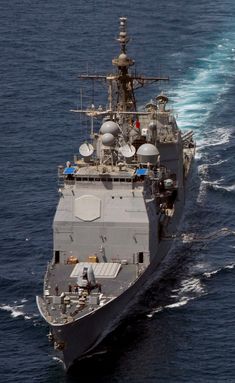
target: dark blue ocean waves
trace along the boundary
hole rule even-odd
[[[235,199],[235,138],[234,115],[235,79],[235,4],[233,0],[159,1],[72,0],[68,1],[2,0],[0,4],[0,45],[1,49],[0,82],[1,117],[0,132],[1,165],[0,200],[1,221],[0,230],[1,265],[0,270],[0,369],[1,381],[5,383],[60,382],[70,383],[83,381],[102,382],[218,383],[235,381],[235,289],[234,233]],[[194,129],[198,148],[187,200],[182,229],[185,242],[177,241],[171,263],[122,324],[100,347],[99,353],[81,364],[67,377],[60,362],[53,355],[53,351],[46,338],[47,326],[40,318],[35,305],[35,296],[42,291],[43,274],[52,252],[52,222],[58,198],[57,166],[71,158],[88,132],[87,124],[68,111],[80,104],[81,87],[84,104],[105,104],[104,88],[98,84],[92,93],[86,84],[77,80],[78,74],[90,72],[111,72],[111,60],[119,51],[115,41],[118,31],[118,16],[127,15],[130,39],[129,52],[136,61],[137,72],[143,74],[170,75],[170,83],[139,90],[138,98],[140,106],[163,89],[170,95],[181,129]]]

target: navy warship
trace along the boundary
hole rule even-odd
[[[114,329],[139,295],[143,294],[172,247],[177,234],[184,207],[186,184],[195,150],[192,131],[182,133],[177,125],[173,112],[167,105],[168,97],[162,92],[141,108],[137,108],[135,92],[139,87],[161,81],[168,81],[168,78],[139,76],[132,69],[134,62],[127,54],[127,19],[121,16],[120,21],[118,41],[120,45],[120,54],[111,61],[116,70],[105,76],[83,74],[82,79],[101,80],[107,85],[108,95],[108,103],[106,108],[92,106],[72,111],[89,117],[91,121],[90,137],[79,146],[79,154],[71,161],[58,167],[59,187],[59,201],[53,223],[53,257],[46,270],[42,297],[37,295],[37,304],[41,315],[49,325],[50,329],[49,337],[57,353],[67,369],[76,361],[92,353],[100,342]],[[100,124],[98,129],[93,126],[94,118]]]

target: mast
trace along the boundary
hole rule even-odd
[[[112,64],[117,67],[118,71],[118,77],[117,81],[118,95],[116,105],[116,109],[123,112],[130,111],[136,111],[136,103],[134,94],[133,83],[133,78],[128,74],[129,67],[134,65],[134,60],[128,57],[126,52],[127,46],[128,41],[129,43],[129,38],[127,34],[127,17],[120,17],[120,23],[119,30],[120,28],[119,36],[116,41],[119,41],[121,49],[120,53],[118,57],[112,60]]]
[[[120,123],[124,123],[125,121],[129,120],[132,115],[138,119],[138,115],[145,114],[145,113],[137,111],[136,101],[134,91],[139,88],[152,83],[160,81],[168,81],[169,77],[143,76],[130,73],[129,68],[135,64],[135,61],[127,55],[127,45],[129,41],[129,37],[127,33],[127,17],[120,17],[119,22],[119,35],[116,40],[120,43],[120,52],[118,56],[112,60],[112,64],[117,68],[117,71],[108,75],[92,75],[88,74],[79,76],[80,79],[101,80],[105,81],[108,85],[108,110],[101,110],[93,108],[77,110],[70,110],[74,112],[84,113],[91,117],[91,116],[95,117],[108,115],[112,119],[118,119]]]

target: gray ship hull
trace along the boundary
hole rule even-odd
[[[129,40],[126,28],[126,17],[120,17],[120,31],[118,39],[121,49],[119,56],[111,60],[116,72],[106,76],[94,75],[80,76],[84,79],[103,80],[108,86],[108,107],[104,110],[101,105],[97,110],[94,105],[85,109],[71,111],[83,114],[91,119],[91,142],[85,141],[79,148],[79,155],[74,155],[74,161],[58,166],[59,188],[59,201],[53,223],[53,257],[47,268],[44,280],[43,297],[37,297],[37,302],[40,313],[50,326],[55,348],[64,362],[66,369],[70,368],[74,362],[91,353],[106,336],[116,327],[131,307],[153,282],[161,275],[163,259],[170,255],[169,251],[173,245],[179,228],[184,206],[186,184],[195,150],[192,130],[183,134],[178,127],[171,109],[167,107],[168,97],[162,93],[145,105],[144,110],[138,110],[135,97],[135,89],[146,84],[169,79],[152,76],[140,76],[128,69],[135,63],[126,53],[126,46]],[[95,127],[94,118],[102,122]]]
[[[167,259],[169,253],[174,244],[174,240],[171,236],[175,234],[180,221],[180,216],[183,210],[182,207],[183,203],[179,203],[179,205],[173,221],[171,223],[171,234],[169,234],[169,239],[162,240],[159,246],[157,255],[149,265],[145,271],[136,281],[136,282],[120,295],[102,307],[73,322],[61,326],[49,324],[51,328],[54,340],[58,343],[63,342],[65,348],[61,351],[57,350],[58,357],[63,361],[66,371],[77,361],[92,353],[95,349],[108,334],[116,328],[120,322],[137,302],[138,300],[158,277],[162,262]],[[44,316],[40,308],[41,306],[40,297],[37,297],[38,306],[42,316]],[[44,317],[45,321],[48,318]]]

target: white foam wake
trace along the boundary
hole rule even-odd
[[[185,298],[180,300],[179,301],[165,306],[165,308],[171,309],[172,308],[178,308],[182,306],[184,306],[191,300],[195,298]]]
[[[201,181],[199,189],[199,191],[197,199],[197,203],[201,204],[203,203],[207,193],[207,189],[209,185],[210,186],[215,189],[223,189],[229,191],[234,191],[235,189],[235,185],[229,186],[224,186],[222,183],[224,182],[224,178],[222,177],[216,180],[212,181],[207,180],[206,178],[208,175],[208,170],[209,164],[203,164],[198,167],[198,173],[200,177]],[[216,163],[219,164],[219,163],[220,162]],[[211,164],[214,165],[216,164]]]
[[[59,358],[55,356],[53,356],[52,359],[57,362],[64,365],[63,359],[62,361],[60,358]]]
[[[231,270],[235,268],[235,263],[231,264],[229,264],[220,268],[219,268],[215,270],[209,271],[211,272],[204,272],[203,275],[204,277],[209,278],[213,277],[215,275],[224,270]]]
[[[172,303],[163,306],[159,306],[151,311],[151,312],[147,314],[147,318],[151,318],[156,314],[166,309],[177,309],[182,307],[186,305],[191,301],[195,299],[205,295],[206,293],[205,287],[202,283],[201,279],[193,276],[182,281],[180,287],[172,290],[173,294],[169,297],[177,300]],[[224,270],[231,270],[235,268],[235,263],[232,263],[219,268],[215,270],[203,272],[201,276],[208,279],[211,278],[220,272]],[[204,268],[204,264],[199,265],[199,269]]]
[[[171,292],[178,292],[176,293],[180,296],[187,294],[187,295],[191,294],[198,296],[198,295],[202,295],[204,292],[204,287],[202,284],[200,279],[196,277],[193,276],[182,281],[180,286],[179,289],[176,289]]]
[[[224,190],[230,192],[231,192],[235,191],[235,184],[231,185],[224,185],[223,183],[224,179],[222,176],[220,179],[212,181],[207,180],[203,179],[201,181],[199,192],[198,201],[196,202],[200,202],[202,199],[202,198],[206,193],[207,187],[210,186],[215,190]],[[200,169],[198,174],[201,175],[201,178],[206,176],[206,170],[205,172],[206,167],[204,167],[204,174],[202,173],[200,174]]]
[[[230,142],[232,134],[233,134],[233,128],[228,128],[227,126],[225,127],[216,127],[209,131],[207,130],[204,135],[204,137],[200,139],[199,144],[200,144],[199,148],[202,149],[211,147],[220,146],[224,145]]]
[[[0,308],[1,310],[9,312],[12,318],[16,318],[22,316],[25,320],[29,320],[33,318],[35,315],[32,316],[24,312],[23,307],[24,309],[24,304],[21,303],[24,303],[28,301],[24,298],[20,301],[21,304],[17,304],[17,301],[15,301],[13,305],[7,304],[0,304]]]
[[[232,83],[230,79],[234,64],[234,37],[230,31],[230,34],[221,40],[217,45],[216,49],[207,56],[201,57],[196,61],[195,66],[190,68],[187,74],[187,79],[180,83],[178,89],[174,90],[174,107],[176,111],[178,124],[181,129],[193,129],[196,135],[197,145],[199,149],[204,146],[220,145],[229,141],[230,133],[225,129],[221,128],[215,130],[213,135],[210,134],[208,138],[204,137],[204,132],[207,132],[207,122],[208,118],[218,105],[226,92],[228,91]]]
[[[149,313],[147,315],[148,318],[152,318],[154,314],[161,312],[166,309],[177,309],[188,304],[188,302],[197,298],[203,295],[205,295],[205,290],[203,285],[202,284],[200,279],[195,277],[191,277],[182,281],[179,288],[171,290],[173,294],[169,297],[177,300],[176,301],[172,303],[163,306],[159,306],[153,310]]]
[[[0,305],[0,308],[3,310],[10,312],[12,317],[15,318],[19,316],[24,316],[24,312],[21,309],[22,306],[23,308],[23,305],[16,306],[4,305]]]
[[[177,115],[177,120],[179,127],[183,130],[193,129],[197,144],[196,159],[200,159],[205,148],[224,145],[230,142],[234,128],[222,127],[213,126],[213,129],[208,130],[208,119],[219,106],[223,98],[224,94],[226,94],[233,83],[230,79],[234,64],[234,37],[231,32],[228,36],[220,41],[214,51],[207,56],[201,57],[197,60],[195,66],[190,68],[187,74],[187,79],[180,83],[178,89],[174,89],[173,94],[174,107]],[[208,187],[205,183],[201,183],[197,200],[198,203],[203,205]],[[206,173],[210,164],[206,164],[203,169],[199,169],[199,173],[203,171]],[[234,191],[235,185],[225,187],[227,191]],[[206,179],[202,175],[201,179]],[[221,186],[215,186],[216,189]]]
[[[211,167],[218,166],[227,162],[228,162],[228,159],[223,159],[225,160],[220,159],[222,160],[218,160],[217,162],[213,163],[208,163],[207,166]]]
[[[179,308],[183,306],[187,305],[188,302],[196,298],[194,297],[182,297],[177,301],[173,303],[168,305],[160,306],[156,308],[149,313],[147,315],[148,318],[151,318],[156,314],[163,311],[163,310],[168,309],[174,309]]]
[[[212,187],[216,190],[217,190],[221,189],[226,191],[231,192],[235,191],[235,184],[230,186],[215,184],[213,184]]]

